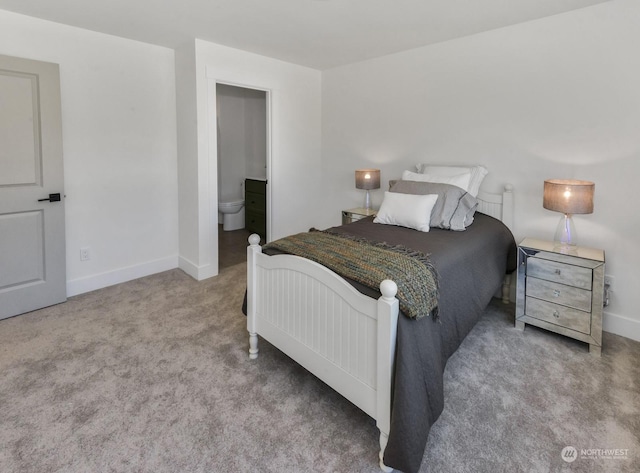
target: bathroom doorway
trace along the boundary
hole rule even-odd
[[[246,261],[247,237],[252,233],[259,233],[263,242],[266,241],[268,221],[268,196],[267,187],[269,148],[269,95],[267,91],[223,83],[216,83],[218,194],[218,270]]]

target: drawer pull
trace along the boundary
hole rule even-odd
[[[555,269],[555,274],[559,275],[561,274],[561,270],[559,269]]]
[[[556,310],[554,310],[553,315],[554,317],[559,318],[560,316],[559,312]]]
[[[559,297],[560,295],[560,291],[558,290],[554,290],[553,292],[553,296],[555,297]]]

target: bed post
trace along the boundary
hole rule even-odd
[[[514,188],[512,184],[504,184],[504,190],[502,196],[502,216],[501,220],[513,233],[514,215],[514,196],[513,192]]]
[[[257,279],[256,259],[258,254],[262,252],[260,244],[260,236],[256,234],[251,234],[248,239],[249,243],[247,250],[247,329],[249,333],[249,355],[250,359],[256,359],[258,356],[258,339],[256,327],[256,311]]]
[[[502,221],[513,233],[514,215],[515,210],[514,207],[514,197],[513,190],[514,188],[512,184],[505,184],[504,188],[502,204]],[[511,286],[512,278],[511,274],[508,274],[504,277],[502,289],[502,302],[506,304],[510,303]]]
[[[503,281],[502,290],[502,297],[501,299],[503,304],[509,304],[510,300],[511,284],[512,279],[512,275],[507,273],[504,277]]]
[[[395,354],[399,303],[395,296],[398,290],[396,283],[390,280],[383,280],[380,285],[381,296],[378,300],[377,319],[377,378],[376,395],[377,407],[376,424],[380,431],[380,447],[379,460],[380,468],[387,473],[394,470],[384,465],[383,457],[387,442],[390,429],[391,405],[391,394]]]

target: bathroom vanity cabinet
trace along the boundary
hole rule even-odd
[[[264,239],[266,239],[266,180],[250,179],[246,179],[245,184],[245,229],[251,232],[259,234]]]

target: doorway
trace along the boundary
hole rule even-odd
[[[267,184],[269,148],[269,91],[223,83],[216,83],[217,162],[218,216],[218,270],[246,261],[247,239],[251,233],[259,233],[263,243],[267,238],[267,222],[269,221]]]

